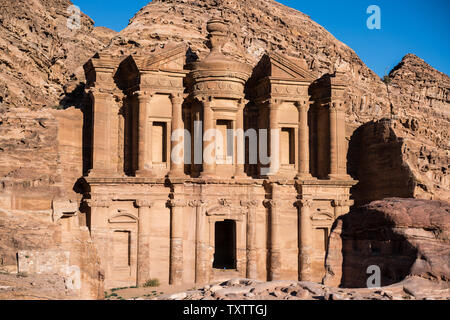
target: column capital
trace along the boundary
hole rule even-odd
[[[213,97],[211,96],[201,95],[203,96],[197,96],[195,97],[197,100],[205,105],[207,104],[211,104],[213,101]]]
[[[281,99],[273,98],[269,98],[263,103],[267,104],[270,109],[278,109],[279,107],[283,102]]]
[[[133,92],[133,96],[134,94],[140,101],[144,101],[152,99],[154,95],[154,92],[150,91],[142,90],[137,91]]]
[[[308,100],[310,99],[305,98],[305,99],[297,101],[294,103],[295,105],[299,110],[300,111],[304,111],[308,112],[310,108],[310,106],[314,103]]]
[[[177,199],[172,199],[167,201],[167,205],[169,208],[182,207],[186,207],[187,205],[186,201],[185,200]]]
[[[94,208],[92,207],[103,208],[111,207],[112,201],[108,199],[97,198],[93,198],[95,199],[86,199],[85,201],[88,205],[89,207]]]
[[[201,207],[207,204],[207,201],[201,200],[193,200],[188,202],[188,206],[193,207]]]
[[[345,104],[343,100],[335,100],[337,101],[332,101],[329,105],[330,111],[336,112],[339,111],[345,111]]]
[[[258,203],[256,200],[242,200],[240,203],[242,207],[247,207],[248,209],[256,207]]]
[[[250,101],[244,98],[242,98],[238,100],[239,107],[240,109],[244,109],[245,107],[249,102]]]
[[[153,207],[154,203],[151,201],[147,199],[139,199],[135,200],[135,205],[139,208],[147,207],[149,208]]]
[[[295,207],[296,206],[300,208],[311,208],[313,205],[313,200],[311,199],[300,199],[295,203]]]
[[[278,200],[274,200],[270,199],[268,200],[264,200],[264,202],[263,203],[266,208],[272,209],[278,207],[280,205],[280,201]]]
[[[183,93],[178,92],[176,93],[170,93],[170,97],[172,104],[182,104],[184,101],[184,97]]]
[[[113,93],[113,92],[107,89],[96,87],[92,87],[88,90],[88,94],[94,97],[94,99],[106,99],[112,97]]]

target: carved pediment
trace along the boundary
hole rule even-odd
[[[117,214],[112,217],[107,221],[110,223],[137,223],[137,218],[133,215],[132,214],[125,211],[119,210]]]
[[[333,220],[334,216],[334,215],[328,212],[321,211],[317,211],[311,216],[311,220],[316,221],[326,221]]]
[[[183,70],[186,60],[186,54],[187,48],[183,43],[182,45],[172,46],[168,46],[156,52],[149,56],[143,57],[135,57],[136,63],[138,67],[141,71],[156,70]]]
[[[264,55],[261,60],[256,69],[259,78],[269,77],[288,80],[289,79],[300,81],[313,81],[313,77],[307,69],[306,63],[300,60],[296,61],[292,58],[289,58],[275,52],[271,52]]]

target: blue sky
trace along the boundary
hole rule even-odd
[[[368,67],[381,76],[389,72],[401,59],[406,53],[413,53],[420,57],[440,71],[450,75],[450,20],[448,16],[450,12],[450,0],[314,0],[278,0],[283,4],[296,9],[310,16],[315,21],[324,27],[338,39],[348,45],[355,51]],[[96,22],[96,26],[104,26],[119,31],[126,27],[129,21],[137,11],[147,4],[150,0],[134,0],[130,1],[116,0],[71,0]],[[370,15],[365,12],[370,5],[379,5],[381,12],[381,30],[371,30],[367,28],[366,22]]]

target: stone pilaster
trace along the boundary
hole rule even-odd
[[[252,200],[250,201],[241,201],[241,206],[246,207],[247,209],[247,255],[246,260],[247,264],[246,269],[246,277],[250,279],[257,279],[258,275],[257,260],[256,237],[256,211],[257,201]]]
[[[171,136],[171,143],[170,162],[170,170],[169,177],[184,177],[184,134],[182,139],[177,139],[177,141],[173,141]],[[182,107],[184,99],[182,93],[177,94],[171,94],[170,98],[172,103],[172,121],[171,125],[172,133],[180,129],[183,130]],[[180,145],[181,145],[183,152],[175,155],[181,157],[181,159],[174,159],[178,161],[174,161],[172,153],[175,148],[179,149]]]
[[[312,268],[311,261],[312,263],[313,245],[313,230],[311,218],[311,208],[313,204],[313,201],[309,199],[302,199],[296,203],[299,209],[299,262],[298,260],[299,280],[302,281],[311,281],[312,277]]]
[[[180,284],[183,282],[183,229],[184,225],[183,220],[183,208],[187,205],[185,201],[180,199],[173,199],[168,201],[168,205],[171,209],[171,226],[170,249],[170,268],[169,283],[173,285]]]
[[[209,141],[203,140],[203,171],[201,176],[207,178],[216,176],[216,159],[215,140],[215,136],[209,137]],[[210,130],[214,130],[216,129],[214,116],[214,112],[212,108],[212,97],[202,98],[203,108],[203,113],[204,117],[203,122],[203,133],[204,139],[206,133]],[[208,156],[211,156],[211,159],[206,160],[205,155],[207,152]]]
[[[245,147],[244,124],[244,112],[245,102],[241,100],[239,103],[238,110],[236,116],[236,128],[237,132],[242,132],[242,137],[239,133],[236,137],[236,141],[235,168],[235,178],[242,178],[246,177],[245,170]]]
[[[280,129],[278,119],[278,114],[281,102],[279,100],[271,99],[269,102],[269,123],[270,145],[270,152],[271,158],[270,169],[270,173],[267,175],[273,176],[277,174],[280,168],[280,160],[279,149],[280,145],[279,136],[279,131]]]
[[[346,165],[347,157],[346,151],[347,151],[346,145],[345,112],[345,105],[343,101],[335,101],[330,104],[329,110],[330,114],[330,176],[329,174],[330,179],[352,179],[347,174],[347,169]]]
[[[152,98],[152,94],[144,91],[136,92],[138,99],[139,104],[138,113],[138,169],[135,176],[146,177],[154,175],[152,173],[152,123],[149,121],[148,114],[149,105]]]
[[[135,203],[138,208],[139,219],[138,228],[138,245],[137,268],[137,283],[140,285],[145,283],[150,277],[150,245],[151,223],[150,211],[153,203],[147,200],[138,199]]]
[[[298,144],[298,148],[299,158],[297,179],[303,180],[312,178],[310,171],[310,158],[309,139],[309,135],[308,114],[310,107],[310,102],[306,100],[303,100],[296,103],[299,115]]]
[[[86,199],[85,201],[90,208],[90,230],[92,239],[100,256],[101,266],[104,272],[105,280],[105,287],[108,288],[109,284],[108,282],[112,274],[111,264],[112,258],[112,254],[110,246],[111,242],[108,226],[108,210],[112,203],[109,199],[103,198]]]
[[[196,235],[195,250],[196,254],[195,261],[195,283],[201,284],[209,282],[210,267],[208,264],[208,254],[207,233],[205,229],[205,218],[204,214],[203,209],[206,204],[206,202],[202,200],[194,200],[189,202],[189,206],[196,208]]]
[[[279,206],[279,201],[273,200],[265,200],[264,204],[270,211],[270,256],[269,273],[268,277],[270,281],[279,280],[281,279],[281,250],[280,227],[279,214],[277,210]]]
[[[114,164],[114,155],[112,151],[113,149],[111,136],[113,124],[113,105],[115,104],[113,93],[108,91],[104,91],[100,89],[92,88],[89,92],[92,102],[92,109],[94,122],[93,127],[93,146],[92,144],[93,159],[92,168],[89,173],[90,176],[108,176],[117,173],[117,168]]]

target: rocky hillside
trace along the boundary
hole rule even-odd
[[[409,53],[392,71],[389,76],[388,90],[391,97],[394,113],[398,115],[398,124],[395,128],[395,132],[405,143],[403,154],[404,161],[416,178],[417,186],[412,196],[417,197],[450,200],[450,77],[438,71],[416,56]]]
[[[71,31],[67,26],[67,20],[69,16],[67,9],[72,3],[68,0],[0,0],[0,101],[9,107],[25,107],[33,109],[72,103],[68,100],[60,101],[76,89],[78,85],[84,81],[84,76],[82,66],[89,57],[109,44],[110,39],[115,32],[105,28],[94,28],[94,22],[85,15],[81,15],[81,29]]]
[[[324,280],[325,284],[334,286],[353,287],[361,288],[366,286],[368,267],[374,265],[380,267],[381,285],[385,286],[393,284],[412,276],[419,277],[438,283],[443,282],[449,288],[450,272],[450,203],[441,201],[434,201],[411,199],[390,198],[382,201],[376,201],[353,210],[348,214],[341,217],[336,221],[330,235],[329,246],[326,261],[327,274]]]

